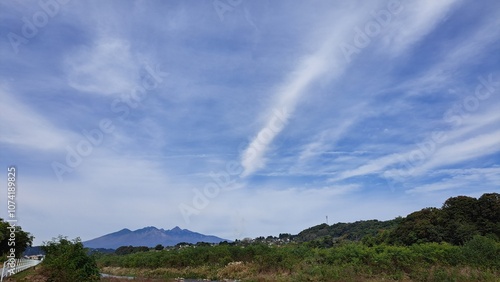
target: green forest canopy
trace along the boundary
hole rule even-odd
[[[427,208],[414,212],[403,218],[399,217],[395,219],[386,221],[370,220],[351,223],[337,223],[332,225],[322,224],[304,230],[294,237],[293,241],[306,242],[317,240],[326,242],[345,239],[355,241],[364,240],[365,242],[382,243],[401,245],[411,245],[415,243],[439,242],[446,242],[456,245],[462,245],[476,235],[488,236],[496,240],[500,239],[500,193],[485,193],[478,199],[466,196],[451,197],[445,201],[441,208]]]

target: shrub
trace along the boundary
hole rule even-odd
[[[42,249],[46,255],[42,265],[43,265],[44,274],[48,277],[48,281],[56,282],[77,281],[99,281],[100,279],[99,271],[93,257],[87,255],[87,251],[83,246],[79,238],[77,238],[71,241],[60,235],[59,237],[43,244]]]
[[[465,259],[467,263],[471,265],[482,266],[487,266],[491,267],[496,266],[500,267],[499,259],[498,255],[500,250],[497,250],[497,245],[494,239],[482,236],[474,236],[471,240],[464,244],[462,251]]]

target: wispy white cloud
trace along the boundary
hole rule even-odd
[[[338,42],[347,41],[352,35],[352,28],[356,22],[360,22],[360,14],[347,19],[344,15],[345,20],[334,27],[327,35],[323,34],[319,48],[313,54],[304,56],[297,64],[295,69],[288,73],[283,83],[278,86],[275,94],[275,98],[270,108],[276,110],[281,110],[286,113],[283,118],[285,125],[275,130],[271,130],[274,126],[276,116],[271,114],[267,114],[267,121],[250,143],[246,150],[242,154],[241,159],[241,163],[244,169],[243,176],[247,176],[264,167],[266,161],[265,156],[276,136],[286,127],[286,123],[294,113],[298,103],[309,87],[320,78],[326,76],[331,80],[336,78],[344,72],[347,63],[341,49],[337,48]],[[267,141],[263,143],[260,139],[263,134],[268,134]]]
[[[280,113],[274,115],[258,133],[256,137],[251,141],[247,149],[243,152],[241,163],[244,169],[243,176],[248,176],[264,166],[265,161],[264,157],[274,139],[284,128],[291,114],[292,114],[301,95],[309,85],[315,79],[326,70],[327,55],[323,50],[305,59],[299,64],[297,69],[291,76],[286,84],[281,87],[282,89],[278,91],[278,101],[276,104],[278,109],[282,109],[281,114],[281,118],[282,126],[277,127],[275,124],[277,117]]]
[[[40,150],[63,150],[64,146],[76,137],[71,131],[62,130],[54,125],[41,114],[29,106],[15,98],[13,91],[7,84],[0,84],[0,104],[2,109],[0,112],[0,142],[23,149]]]
[[[384,178],[401,180],[401,176],[405,179],[419,177],[426,173],[444,166],[455,165],[484,156],[490,155],[500,151],[498,144],[499,136],[497,126],[500,121],[500,115],[497,110],[498,104],[496,99],[492,98],[487,103],[481,102],[481,110],[477,112],[455,113],[456,122],[448,130],[432,131],[426,133],[427,137],[423,139],[416,139],[413,144],[403,146],[400,151],[396,148],[381,150],[382,156],[375,158],[371,155],[365,155],[355,156],[354,161],[360,164],[356,169],[345,169],[329,180],[334,182],[358,176],[378,175]],[[433,136],[439,136],[435,141]],[[421,144],[427,143],[426,148]],[[447,124],[443,119],[442,123]]]
[[[307,161],[309,159],[324,153],[334,146],[336,142],[349,128],[355,121],[355,118],[350,118],[345,120],[339,125],[337,124],[334,128],[323,131],[317,136],[313,137],[313,141],[304,146],[298,158],[299,162]]]
[[[428,136],[428,140],[437,131],[443,135],[443,144],[433,144],[436,150],[422,158],[419,164],[413,165],[410,172],[407,169],[394,169],[395,166],[403,166],[408,165],[408,156],[421,149],[416,145],[427,140],[421,139],[416,139],[413,145],[403,147],[399,150],[382,151],[385,155],[376,159],[369,157],[358,158],[359,168],[346,170],[330,180],[337,181],[355,176],[372,175],[379,175],[385,178],[397,178],[403,175],[407,177],[410,173],[414,177],[422,176],[424,172],[446,165],[457,164],[496,152],[494,140],[497,136],[491,131],[496,129],[499,121],[498,106],[498,99],[492,96],[485,101],[477,100],[478,108],[470,111],[464,109],[465,98],[474,96],[476,88],[482,82],[476,81],[477,85],[469,86],[465,89],[462,81],[453,76],[459,68],[465,65],[474,64],[491,45],[500,34],[487,31],[498,24],[498,20],[486,20],[469,34],[470,39],[463,44],[454,45],[452,49],[445,52],[442,58],[425,71],[420,79],[400,83],[396,88],[411,94],[427,91],[430,87],[435,91],[445,91],[450,85],[462,87],[458,101],[442,112],[440,120],[433,121],[428,132],[419,132]],[[416,101],[409,102],[407,96],[403,95],[399,102],[409,106]],[[400,107],[390,104],[394,111],[399,111]],[[441,126],[442,130],[436,130],[435,125]],[[440,8],[442,12],[447,13],[444,6]],[[406,132],[410,135],[415,136],[415,132]],[[452,124],[453,128],[444,130]],[[453,115],[447,115],[447,109]],[[425,30],[430,31],[428,25]],[[497,82],[495,74],[493,80]],[[420,37],[415,35],[414,39]]]
[[[443,21],[446,15],[458,1],[454,0],[435,1],[429,0],[413,2],[405,2],[401,3],[403,11],[396,19],[396,24],[391,25],[389,33],[383,39],[384,50],[394,56],[397,56],[408,50],[412,45],[421,40],[430,32],[431,32],[440,21]]]
[[[460,44],[455,42],[451,43],[441,50],[440,59],[429,69],[419,77],[401,84],[397,87],[406,91],[411,95],[447,90],[446,92],[462,92],[464,83],[459,79],[467,75],[466,66],[473,65],[489,54],[488,50],[494,47],[495,42],[500,38],[500,33],[491,31],[500,29],[500,19],[491,19],[487,18],[482,22],[464,38],[460,38]]]
[[[65,64],[67,70],[68,84],[76,90],[92,94],[111,95],[118,95],[130,92],[136,85],[139,80],[139,66],[137,60],[131,52],[130,45],[127,41],[114,38],[103,37],[98,39],[90,46],[81,47],[76,51],[67,55]]]
[[[397,154],[392,154],[367,161],[367,163],[355,169],[351,170],[347,170],[342,172],[336,177],[329,180],[331,181],[338,181],[356,176],[360,176],[374,174],[383,172],[385,168],[401,161],[401,156]]]
[[[455,3],[454,1],[446,1],[438,3],[427,1],[418,4],[406,3],[401,3],[402,14],[393,15],[395,24],[390,25],[388,33],[383,35],[382,44],[388,45],[381,49],[390,56],[407,51],[410,47],[424,38],[442,19]],[[326,41],[318,52],[305,59],[278,92],[276,106],[286,105],[291,115],[301,94],[316,80],[327,71],[329,71],[328,79],[333,79],[342,73],[347,65],[345,60],[332,60],[335,56],[332,51],[334,45],[328,37]],[[272,141],[281,130],[273,133],[268,142],[263,146],[259,146],[258,136],[269,130],[269,121],[259,132],[242,155],[242,164],[245,169],[244,175],[247,176],[264,167],[266,162],[265,156]],[[353,34],[353,27],[367,22],[368,18],[360,17],[349,23],[353,26],[344,26],[344,30],[337,29],[336,44],[340,41],[348,42]],[[317,140],[310,143],[302,153],[301,159],[311,155],[314,151],[321,150],[324,146],[322,140]],[[377,165],[363,166],[361,171],[374,169]],[[349,122],[353,124],[358,117],[352,116]],[[363,113],[362,107],[358,107],[355,113]],[[397,161],[393,160],[387,163],[389,166]],[[322,62],[329,62],[329,66],[322,64]],[[255,154],[253,148],[259,148]],[[363,15],[363,9],[358,14]],[[333,72],[331,65],[335,66]],[[388,162],[384,160],[382,164]]]
[[[500,146],[499,142],[500,138],[500,130],[498,130],[493,132],[479,135],[463,141],[445,146],[437,151],[430,160],[426,162],[422,165],[417,167],[414,173],[420,175],[425,172],[436,168],[446,166],[446,165],[457,164],[470,160],[476,159],[482,156],[493,154],[500,151]]]
[[[464,134],[470,132],[477,128],[477,124],[472,128],[452,130],[448,133],[441,133],[442,139],[447,141],[442,144],[432,143],[432,148],[425,152],[419,146],[410,147],[410,150],[390,154],[374,159],[364,160],[368,163],[362,165],[355,169],[342,171],[338,176],[332,178],[331,181],[340,181],[351,177],[376,174],[390,178],[394,177],[400,179],[403,177],[417,177],[434,169],[449,165],[459,164],[469,160],[477,159],[482,156],[490,155],[500,151],[500,147],[498,143],[500,136],[500,131],[469,136]],[[418,162],[414,162],[409,156],[413,156],[415,151],[419,154]],[[404,166],[405,168],[392,169],[394,165]],[[458,130],[462,134],[456,134]]]
[[[464,189],[478,189],[487,191],[492,188],[500,186],[500,168],[496,167],[490,168],[482,168],[460,169],[448,169],[438,170],[432,173],[434,175],[443,175],[447,177],[433,183],[420,185],[414,188],[405,191],[410,194],[421,193],[426,193],[444,190],[449,190],[460,191]]]

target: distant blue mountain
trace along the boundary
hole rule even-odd
[[[170,230],[159,229],[151,226],[132,231],[126,228],[116,232],[112,233],[90,240],[83,242],[84,246],[90,248],[108,248],[115,249],[121,246],[141,246],[154,247],[159,244],[166,246],[173,246],[181,242],[192,243],[194,244],[199,242],[216,243],[224,241],[231,241],[210,235],[206,235],[177,227]]]

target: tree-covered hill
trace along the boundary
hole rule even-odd
[[[441,208],[427,208],[414,212],[403,218],[399,217],[389,221],[368,220],[351,223],[338,223],[331,225],[323,224],[308,228],[293,237],[294,241],[303,242],[316,241],[327,242],[327,245],[339,240],[362,241],[370,243],[384,243],[400,245],[411,245],[415,243],[445,242],[457,245],[462,245],[476,235],[488,236],[496,240],[500,239],[500,193],[487,193],[478,198],[463,196],[451,197],[445,201]]]
[[[367,235],[376,236],[380,231],[394,229],[402,219],[397,217],[396,219],[385,221],[373,220],[357,221],[353,223],[337,223],[332,225],[322,224],[304,230],[295,236],[295,241],[304,242],[315,240],[328,235],[334,239],[345,239],[355,241],[360,240]]]
[[[488,193],[483,195],[478,199],[466,196],[460,196],[449,198],[445,202],[441,208],[426,208],[410,214],[397,226],[389,237],[389,242],[410,245],[415,243],[438,242],[447,242],[456,245],[462,245],[469,240],[475,235],[479,235],[491,237],[497,240],[500,238],[500,194],[496,193]]]

